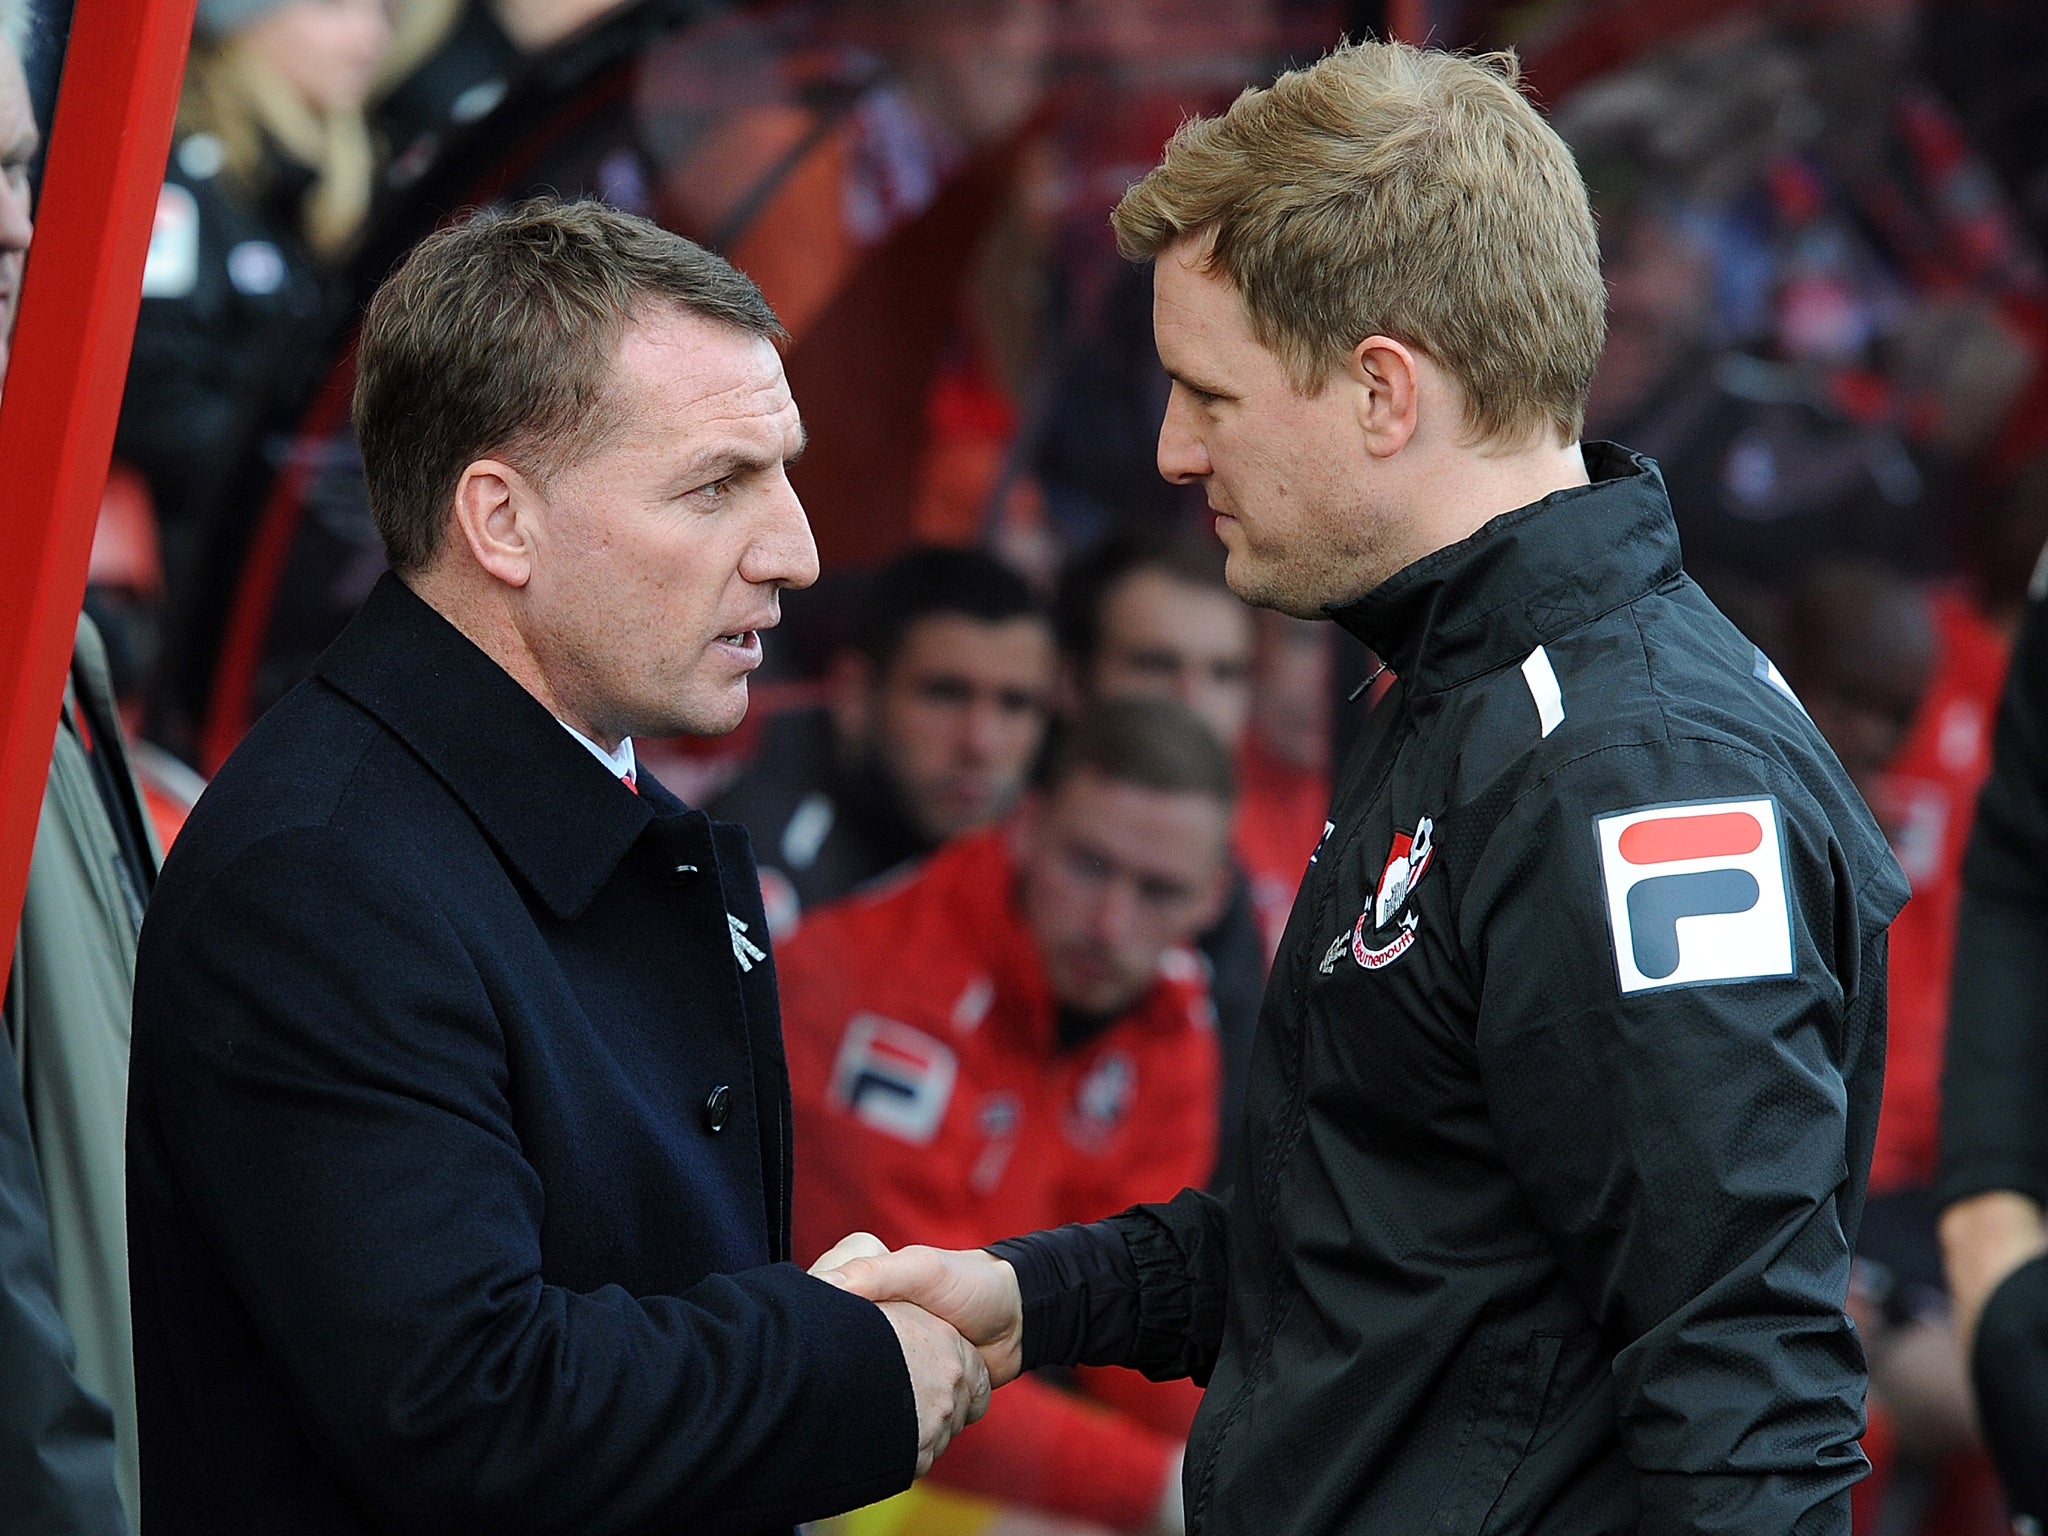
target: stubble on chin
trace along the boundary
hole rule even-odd
[[[1273,610],[1297,619],[1316,620],[1325,618],[1324,604],[1330,600],[1323,591],[1327,583],[1318,580],[1314,571],[1292,569],[1269,560],[1259,560],[1233,550],[1226,566],[1226,581],[1235,595],[1250,606]]]

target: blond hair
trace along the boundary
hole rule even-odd
[[[263,193],[263,141],[265,134],[314,172],[314,182],[305,204],[301,232],[313,251],[330,259],[345,249],[359,229],[370,202],[376,160],[361,112],[319,112],[247,51],[238,34],[222,38],[194,37],[178,111],[180,131],[209,133],[221,142],[225,171],[251,196]]]
[[[1315,395],[1360,340],[1379,333],[1418,349],[1450,373],[1463,389],[1471,437],[1483,444],[1520,445],[1547,427],[1565,444],[1579,437],[1588,385],[1605,339],[1605,295],[1588,197],[1571,153],[1520,92],[1518,63],[1510,52],[1471,57],[1371,41],[1341,46],[1311,67],[1282,74],[1270,88],[1246,90],[1221,116],[1189,120],[1172,138],[1159,165],[1127,193],[1112,215],[1120,249],[1131,260],[1150,260],[1184,237],[1200,240],[1202,267],[1229,280],[1242,296],[1254,336],[1280,358],[1298,391]]]

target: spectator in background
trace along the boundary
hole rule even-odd
[[[1012,824],[951,843],[908,881],[816,913],[777,955],[797,1124],[796,1255],[807,1262],[848,1230],[869,1230],[888,1245],[976,1246],[1017,1227],[1094,1220],[1137,1200],[1164,1198],[1208,1172],[1214,1148],[1218,1058],[1198,961],[1183,946],[1215,916],[1227,891],[1231,765],[1203,722],[1170,701],[1130,700],[1093,707],[1061,733],[1045,781]],[[1006,1393],[985,1426],[963,1433],[932,1475],[939,1485],[1123,1531],[1178,1528],[1180,1450],[1200,1392],[1189,1382],[1150,1384],[1125,1371],[1084,1372],[1078,1394],[1038,1381]]]
[[[158,857],[127,762],[98,635],[81,617],[39,818],[24,905],[0,1003],[0,1419],[0,1529],[50,1536],[122,1536],[136,1521],[138,1488],[122,1177],[123,1127],[135,944],[143,905],[155,877]],[[40,142],[20,61],[31,18],[22,0],[0,0],[0,388],[4,381],[22,269],[32,235],[29,176]]]
[[[1195,713],[1229,751],[1237,749],[1251,712],[1254,651],[1254,614],[1224,584],[1222,551],[1219,546],[1128,531],[1112,537],[1070,563],[1061,580],[1057,611],[1063,666],[1063,690],[1070,704],[1095,699],[1138,695],[1173,697]]]
[[[1253,705],[1237,761],[1240,788],[1235,843],[1250,880],[1252,899],[1265,940],[1268,967],[1273,961],[1303,873],[1322,836],[1330,804],[1331,739],[1330,720],[1333,627],[1299,619],[1268,609],[1256,609]]]
[[[864,600],[852,644],[835,659],[825,708],[788,712],[772,722],[756,761],[708,808],[716,818],[746,825],[755,842],[771,930],[779,936],[792,932],[802,910],[836,899],[958,834],[990,825],[1013,809],[1043,740],[1053,685],[1054,654],[1050,627],[1022,579],[994,557],[975,550],[928,548],[911,550],[878,573]]]
[[[1061,650],[1062,691],[1070,710],[1117,697],[1172,697],[1190,709],[1234,757],[1241,747],[1252,704],[1254,625],[1252,613],[1224,584],[1222,548],[1132,531],[1117,534],[1071,562],[1061,577],[1055,615]],[[1253,888],[1241,837],[1233,853],[1228,901],[1196,942],[1209,967],[1223,1061],[1217,1165],[1210,1181],[1218,1188],[1228,1183],[1237,1165],[1246,1076],[1270,952],[1253,903]],[[1240,801],[1236,828],[1245,825],[1247,807]]]
[[[1936,667],[1940,647],[1930,602],[1918,586],[1883,567],[1866,562],[1822,561],[1788,596],[1779,655],[1786,676],[1866,801],[1872,804],[1895,850],[1912,841],[1912,827],[1893,813],[1902,809],[1885,776],[1918,720]],[[1949,1305],[1942,1277],[1931,1188],[1916,1187],[1902,1147],[1913,1116],[1889,1060],[1875,1157],[1860,1235],[1851,1304],[1869,1356],[1872,1401],[1887,1417],[1902,1470],[1923,1481],[1976,1440],[1966,1384],[1958,1368]],[[1924,899],[1918,887],[1892,930],[1889,973],[1891,1013],[1908,1049],[1928,1022],[1900,1003],[1912,1000],[1916,979],[1946,958],[1931,927],[1906,916]]]
[[[397,12],[393,42],[372,110],[373,123],[392,156],[390,178],[401,184],[417,178],[450,135],[486,116],[498,103],[525,62],[583,26],[618,8],[623,0],[411,0]]]
[[[2017,643],[1996,729],[1992,772],[1981,796],[1966,858],[1942,1096],[1940,1237],[1961,1348],[1982,1416],[1982,1428],[2018,1513],[2048,1519],[2048,1254],[2043,1208],[2048,1194],[2048,871],[2048,616],[2038,575]]]
[[[164,535],[167,567],[175,589],[184,551],[223,484],[236,448],[295,338],[324,311],[330,266],[354,237],[369,203],[374,161],[361,110],[390,35],[383,0],[199,0],[194,41],[178,112],[178,131],[155,219],[115,453],[146,479]]]

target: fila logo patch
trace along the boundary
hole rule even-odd
[[[936,1135],[950,1101],[958,1071],[956,1054],[949,1045],[909,1026],[871,1013],[860,1013],[851,1018],[834,1066],[829,1097],[872,1128],[914,1145],[928,1145]]]
[[[1776,800],[1767,797],[1742,801],[1705,802],[1635,810],[1595,819],[1608,917],[1621,993],[1629,994],[1658,988],[1790,975],[1794,972],[1793,945]]]

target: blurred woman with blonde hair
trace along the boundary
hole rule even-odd
[[[199,0],[194,40],[179,108],[177,136],[157,209],[116,453],[142,472],[154,497],[174,583],[182,546],[214,498],[251,413],[292,340],[325,311],[333,271],[363,222],[376,169],[362,110],[391,37],[384,0]]]

